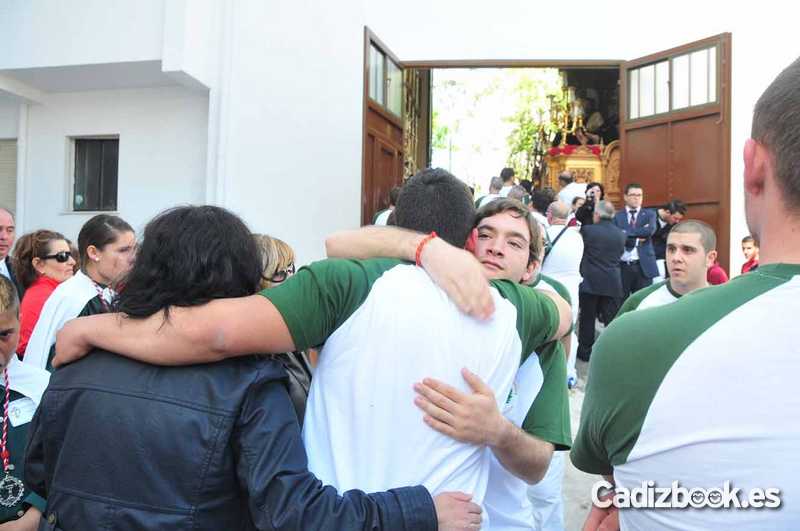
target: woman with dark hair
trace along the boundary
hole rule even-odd
[[[48,498],[48,518],[57,519],[60,529],[185,529],[354,530],[358,529],[433,530],[438,526],[434,502],[422,486],[369,495],[352,490],[339,497],[333,488],[324,486],[309,472],[297,420],[285,387],[286,372],[278,362],[255,355],[204,365],[177,367],[152,366],[96,349],[92,355],[54,372],[33,423],[26,455],[27,477],[34,491]],[[262,274],[260,255],[253,236],[241,220],[223,208],[206,206],[176,208],[159,215],[147,225],[137,259],[117,300],[122,319],[140,319],[160,313],[167,322],[173,313],[220,298],[240,297],[256,293]],[[452,497],[437,495],[441,518],[452,513]],[[467,528],[451,520],[440,522],[440,529]]]
[[[593,217],[595,206],[598,202],[605,199],[604,188],[603,184],[599,182],[591,182],[586,185],[585,202],[575,211],[575,219],[582,225],[588,225],[593,223]]]
[[[75,261],[71,256],[69,243],[62,234],[48,230],[39,230],[24,235],[17,241],[14,252],[15,261],[14,265],[16,278],[24,292],[20,308],[20,338],[17,352],[21,359],[25,354],[27,345],[45,303],[59,284],[72,277]]]
[[[93,217],[83,225],[78,237],[78,251],[82,267],[73,277],[59,285],[45,303],[27,346],[24,362],[51,371],[50,361],[53,357],[56,334],[68,320],[77,317],[107,312],[116,294],[115,289],[118,283],[130,271],[135,255],[135,233],[129,224],[119,217],[107,214],[101,214]]]

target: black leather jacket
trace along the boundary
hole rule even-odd
[[[286,371],[275,361],[253,357],[191,367],[155,367],[98,350],[82,360],[55,372],[30,428],[26,457],[25,477],[32,490],[47,498],[47,508],[39,529],[90,530],[100,529],[209,530],[267,529],[272,530],[436,530],[437,524],[432,498],[423,487],[404,488],[370,495],[352,490],[339,497],[334,488],[322,485],[309,471],[296,417],[285,387]]]

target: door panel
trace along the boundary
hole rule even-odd
[[[668,181],[664,177],[668,172],[669,161],[668,144],[668,127],[661,125],[633,130],[629,133],[628,143],[637,146],[627,154],[627,165],[621,175],[621,188],[624,192],[624,186],[632,181],[642,185],[645,193],[644,201],[648,204],[657,204],[666,202],[669,194]]]
[[[692,203],[702,203],[719,201],[722,196],[722,182],[726,177],[716,155],[722,150],[718,121],[720,116],[715,115],[672,123],[672,163],[671,167],[672,177],[670,181],[672,195]]]
[[[644,186],[646,207],[660,206],[672,199],[682,199],[690,207],[686,218],[703,220],[711,224],[717,232],[719,260],[724,269],[729,270],[730,220],[730,125],[731,35],[726,33],[624,63],[620,70],[620,137],[623,155],[620,182],[622,189],[629,182],[639,182]],[[641,101],[659,98],[658,88],[647,86],[639,81],[638,68],[646,69],[653,64],[663,64],[668,61],[671,78],[667,82],[670,91],[678,97],[669,101],[699,102],[694,107],[680,104],[680,108],[661,108],[658,115],[650,105],[642,106]],[[705,74],[712,83],[701,83],[691,77],[701,70],[706,66]],[[693,64],[694,58],[704,59],[705,63]]]

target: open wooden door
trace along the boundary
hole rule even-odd
[[[731,67],[731,33],[726,33],[624,63],[620,72],[620,137],[622,146],[621,189],[630,182],[640,183],[644,189],[645,206],[657,207],[673,199],[681,199],[689,205],[688,218],[706,221],[716,229],[718,240],[719,262],[729,273],[730,223],[730,181]]]
[[[399,60],[366,28],[365,33],[365,45],[364,124],[361,221],[363,225],[370,224],[375,213],[388,206],[388,194],[392,187],[401,185],[403,176],[403,150],[404,134],[403,111],[403,69]]]

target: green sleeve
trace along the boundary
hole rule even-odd
[[[563,347],[560,341],[551,341],[538,356],[544,379],[542,387],[535,399],[523,422],[522,429],[528,433],[553,444],[556,450],[568,450],[572,444],[568,388],[566,384],[567,375],[566,358]]]
[[[385,259],[361,260],[327,259],[302,268],[293,276],[279,286],[261,291],[260,294],[270,300],[282,316],[292,336],[297,351],[322,345],[331,334],[347,320],[365,300],[374,282],[385,272],[402,262],[398,260]]]
[[[615,318],[615,319],[626,313],[636,310],[643,300],[649,295],[664,285],[668,281],[663,281],[644,288],[632,294],[628,297],[620,308]]]
[[[24,506],[31,506],[36,508],[43,514],[45,513],[46,505],[46,500],[34,492],[30,491],[28,495],[23,499]]]
[[[571,307],[572,305],[572,301],[568,290],[562,283],[546,275],[540,275],[540,279],[550,285]],[[571,334],[574,330],[574,323],[577,319],[577,315],[573,315],[572,320],[573,322],[568,330],[567,334]],[[533,287],[537,287],[539,283],[538,281]]]
[[[492,284],[499,292],[501,296],[513,304],[517,311],[517,331],[522,341],[523,348],[522,353],[523,358],[534,352],[538,352],[558,330],[559,320],[558,310],[555,303],[546,295],[534,289],[506,280],[493,280]]]

